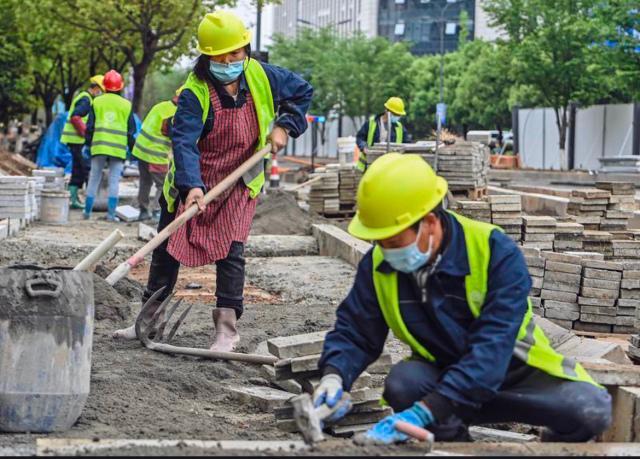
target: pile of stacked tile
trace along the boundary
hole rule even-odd
[[[589,230],[585,229],[583,232],[583,251],[602,253],[606,259],[614,256],[612,241],[613,238],[610,232],[604,231]]]
[[[357,189],[361,175],[361,172],[357,170],[352,164],[348,165],[341,165],[339,171],[339,194],[340,210],[352,210],[356,203],[356,199]]]
[[[64,174],[64,169],[60,168],[48,168],[46,169],[35,169],[31,172],[33,177],[42,177],[45,179],[43,187],[43,191],[63,191],[65,187]]]
[[[605,215],[609,201],[611,195],[609,191],[595,188],[573,190],[571,195],[569,204],[567,209],[570,214],[576,216],[576,221],[584,226],[585,230],[599,230],[602,220]]]
[[[613,252],[613,256],[612,259],[617,261],[637,259],[640,259],[640,240],[636,239],[623,239],[615,240],[615,239],[611,241],[611,248]]]
[[[566,221],[557,221],[556,226],[553,244],[553,250],[557,252],[561,252],[569,250],[574,251],[583,249],[583,236],[584,226],[578,223]]]
[[[580,308],[577,297],[580,287],[582,266],[580,257],[559,253],[543,251],[541,255],[545,260],[544,277],[541,294],[542,303],[545,317],[561,326],[569,329],[573,328],[573,323],[580,318]]]
[[[474,190],[486,188],[488,181],[487,177],[489,165],[489,148],[477,142],[458,141],[453,144],[445,146],[439,149],[438,156],[437,173],[448,181],[449,188],[452,192],[461,191],[469,192]]]
[[[418,154],[433,167],[434,165],[434,154],[433,149],[424,144],[420,143],[409,144],[389,143],[389,152]],[[370,165],[381,156],[387,153],[387,143],[377,143],[367,149],[367,163]]]
[[[633,212],[635,209],[635,186],[633,182],[599,181],[594,185],[598,188],[610,192],[609,202],[603,219],[601,220],[600,229],[605,231],[616,230],[623,230],[627,228],[629,220],[633,217]]]
[[[319,181],[311,184],[309,195],[309,207],[312,212],[323,214],[334,214],[339,212],[340,208],[339,189],[338,191],[339,181],[339,164],[334,167],[328,167],[319,168],[312,174],[308,178],[314,178],[318,176],[323,177]]]
[[[618,324],[623,325],[630,321],[626,319],[618,319],[616,303],[620,295],[620,291],[623,268],[622,264],[608,261],[594,260],[582,260],[583,269],[582,279],[578,301],[580,305],[580,321],[575,323],[574,328],[585,331],[600,332],[611,332],[613,327]]]
[[[27,177],[23,176],[0,176],[0,219],[8,219],[31,220],[33,213],[33,197],[35,194],[35,184],[29,181]]]
[[[513,195],[489,195],[487,199],[490,205],[491,215],[491,222],[495,225],[499,226],[513,239],[518,242],[521,240],[522,220],[523,222],[522,210],[521,195],[515,194]]]
[[[32,206],[35,210],[35,220],[40,218],[41,205],[42,199],[42,194],[46,180],[46,177],[30,177],[28,182],[33,183],[34,188],[34,192],[32,202]]]
[[[541,296],[545,270],[545,259],[540,255],[540,249],[521,247],[529,272],[532,282],[532,287],[529,294],[531,301],[534,314],[544,317],[544,310],[541,301]]]
[[[629,341],[630,343],[628,347],[627,353],[632,360],[638,365],[640,362],[640,334],[634,334],[629,337]],[[640,328],[640,327],[636,327],[636,329]]]
[[[317,365],[323,345],[326,331],[301,335],[274,338],[267,341],[268,351],[280,359],[274,366],[262,366],[270,382],[279,387],[301,387],[293,393],[305,392],[312,393],[318,385],[321,375]],[[338,436],[349,436],[367,429],[390,413],[389,408],[382,408],[379,403],[382,392],[383,377],[377,375],[387,374],[391,366],[391,356],[386,352],[355,381],[350,392],[353,407],[347,416],[334,425],[329,427],[329,433]],[[288,403],[274,410],[277,426],[282,430],[293,432],[298,431],[293,417],[293,409]]]
[[[489,202],[485,201],[457,200],[452,205],[452,210],[453,210],[462,215],[475,220],[491,223],[492,217],[491,206]]]
[[[617,301],[617,320],[614,328],[614,332],[621,332],[631,333],[640,329],[640,324],[637,319],[640,312],[640,262],[624,262],[620,292],[620,295]]]
[[[522,217],[523,222],[522,245],[525,247],[531,247],[543,250],[553,250],[557,223],[555,218],[547,216],[527,216]]]

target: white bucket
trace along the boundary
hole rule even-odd
[[[40,220],[44,223],[65,225],[68,223],[69,215],[69,193],[66,191],[59,191],[53,192],[43,191],[41,197],[41,205]]]

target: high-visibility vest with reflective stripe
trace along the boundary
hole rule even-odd
[[[543,371],[553,376],[574,381],[580,381],[598,385],[578,362],[555,351],[541,328],[535,324],[530,300],[528,298],[528,307],[518,333],[513,355],[528,365]],[[465,278],[466,299],[472,315],[476,318],[480,315],[488,289],[488,277],[491,254],[490,243],[490,235],[494,229],[502,230],[497,226],[472,220],[454,213],[450,212],[463,227],[470,272]],[[435,362],[436,360],[432,353],[409,332],[400,311],[398,292],[397,272],[383,273],[377,269],[384,259],[382,251],[377,244],[373,251],[373,280],[378,301],[386,322],[397,338],[409,345],[414,353],[418,354],[428,361]]]
[[[90,103],[94,102],[92,96],[86,91],[82,91],[73,99],[68,112],[67,120],[64,126],[60,142],[67,144],[85,144],[85,138],[79,135],[71,122],[72,114],[78,102],[85,97],[89,97]],[[88,114],[81,118],[85,124],[88,118]]]
[[[244,73],[255,107],[259,128],[259,138],[257,150],[261,149],[266,145],[271,125],[275,117],[275,110],[271,88],[268,78],[261,64],[252,58],[248,60]],[[206,122],[211,103],[208,84],[191,73],[184,85],[184,90],[190,90],[197,98],[203,110],[202,117],[203,124]],[[264,167],[264,161],[261,161],[241,177],[248,188],[251,198],[257,198],[265,182]],[[174,187],[175,175],[175,163],[171,161],[169,172],[165,178],[163,190],[168,210],[173,213],[175,207],[175,203],[178,196],[178,190]],[[270,153],[264,157],[270,158]]]
[[[165,165],[169,163],[169,154],[171,151],[171,142],[170,138],[162,134],[162,125],[164,120],[173,116],[177,110],[177,106],[172,101],[164,101],[153,106],[145,118],[138,135],[132,153],[133,156],[147,163]]]
[[[128,130],[128,120],[131,113],[131,102],[117,94],[111,93],[106,93],[94,99],[93,108],[95,117],[94,130],[90,148],[91,156],[100,155],[110,156],[122,159],[126,159],[128,140],[127,132]]]
[[[367,139],[367,145],[373,146],[374,142],[375,132],[378,126],[374,115],[369,118],[369,125]],[[367,167],[367,161],[366,152],[360,151],[358,162],[356,166],[360,171],[364,172]],[[395,143],[403,143],[403,127],[401,123],[397,122],[395,126]]]

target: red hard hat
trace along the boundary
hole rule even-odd
[[[104,76],[103,84],[106,91],[115,92],[120,91],[124,86],[123,78],[118,72],[114,70],[109,70]]]

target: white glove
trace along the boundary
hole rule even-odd
[[[332,409],[341,399],[344,392],[342,379],[339,375],[331,373],[324,376],[322,378],[319,385],[313,395],[314,406],[319,407],[320,405],[325,404]]]

